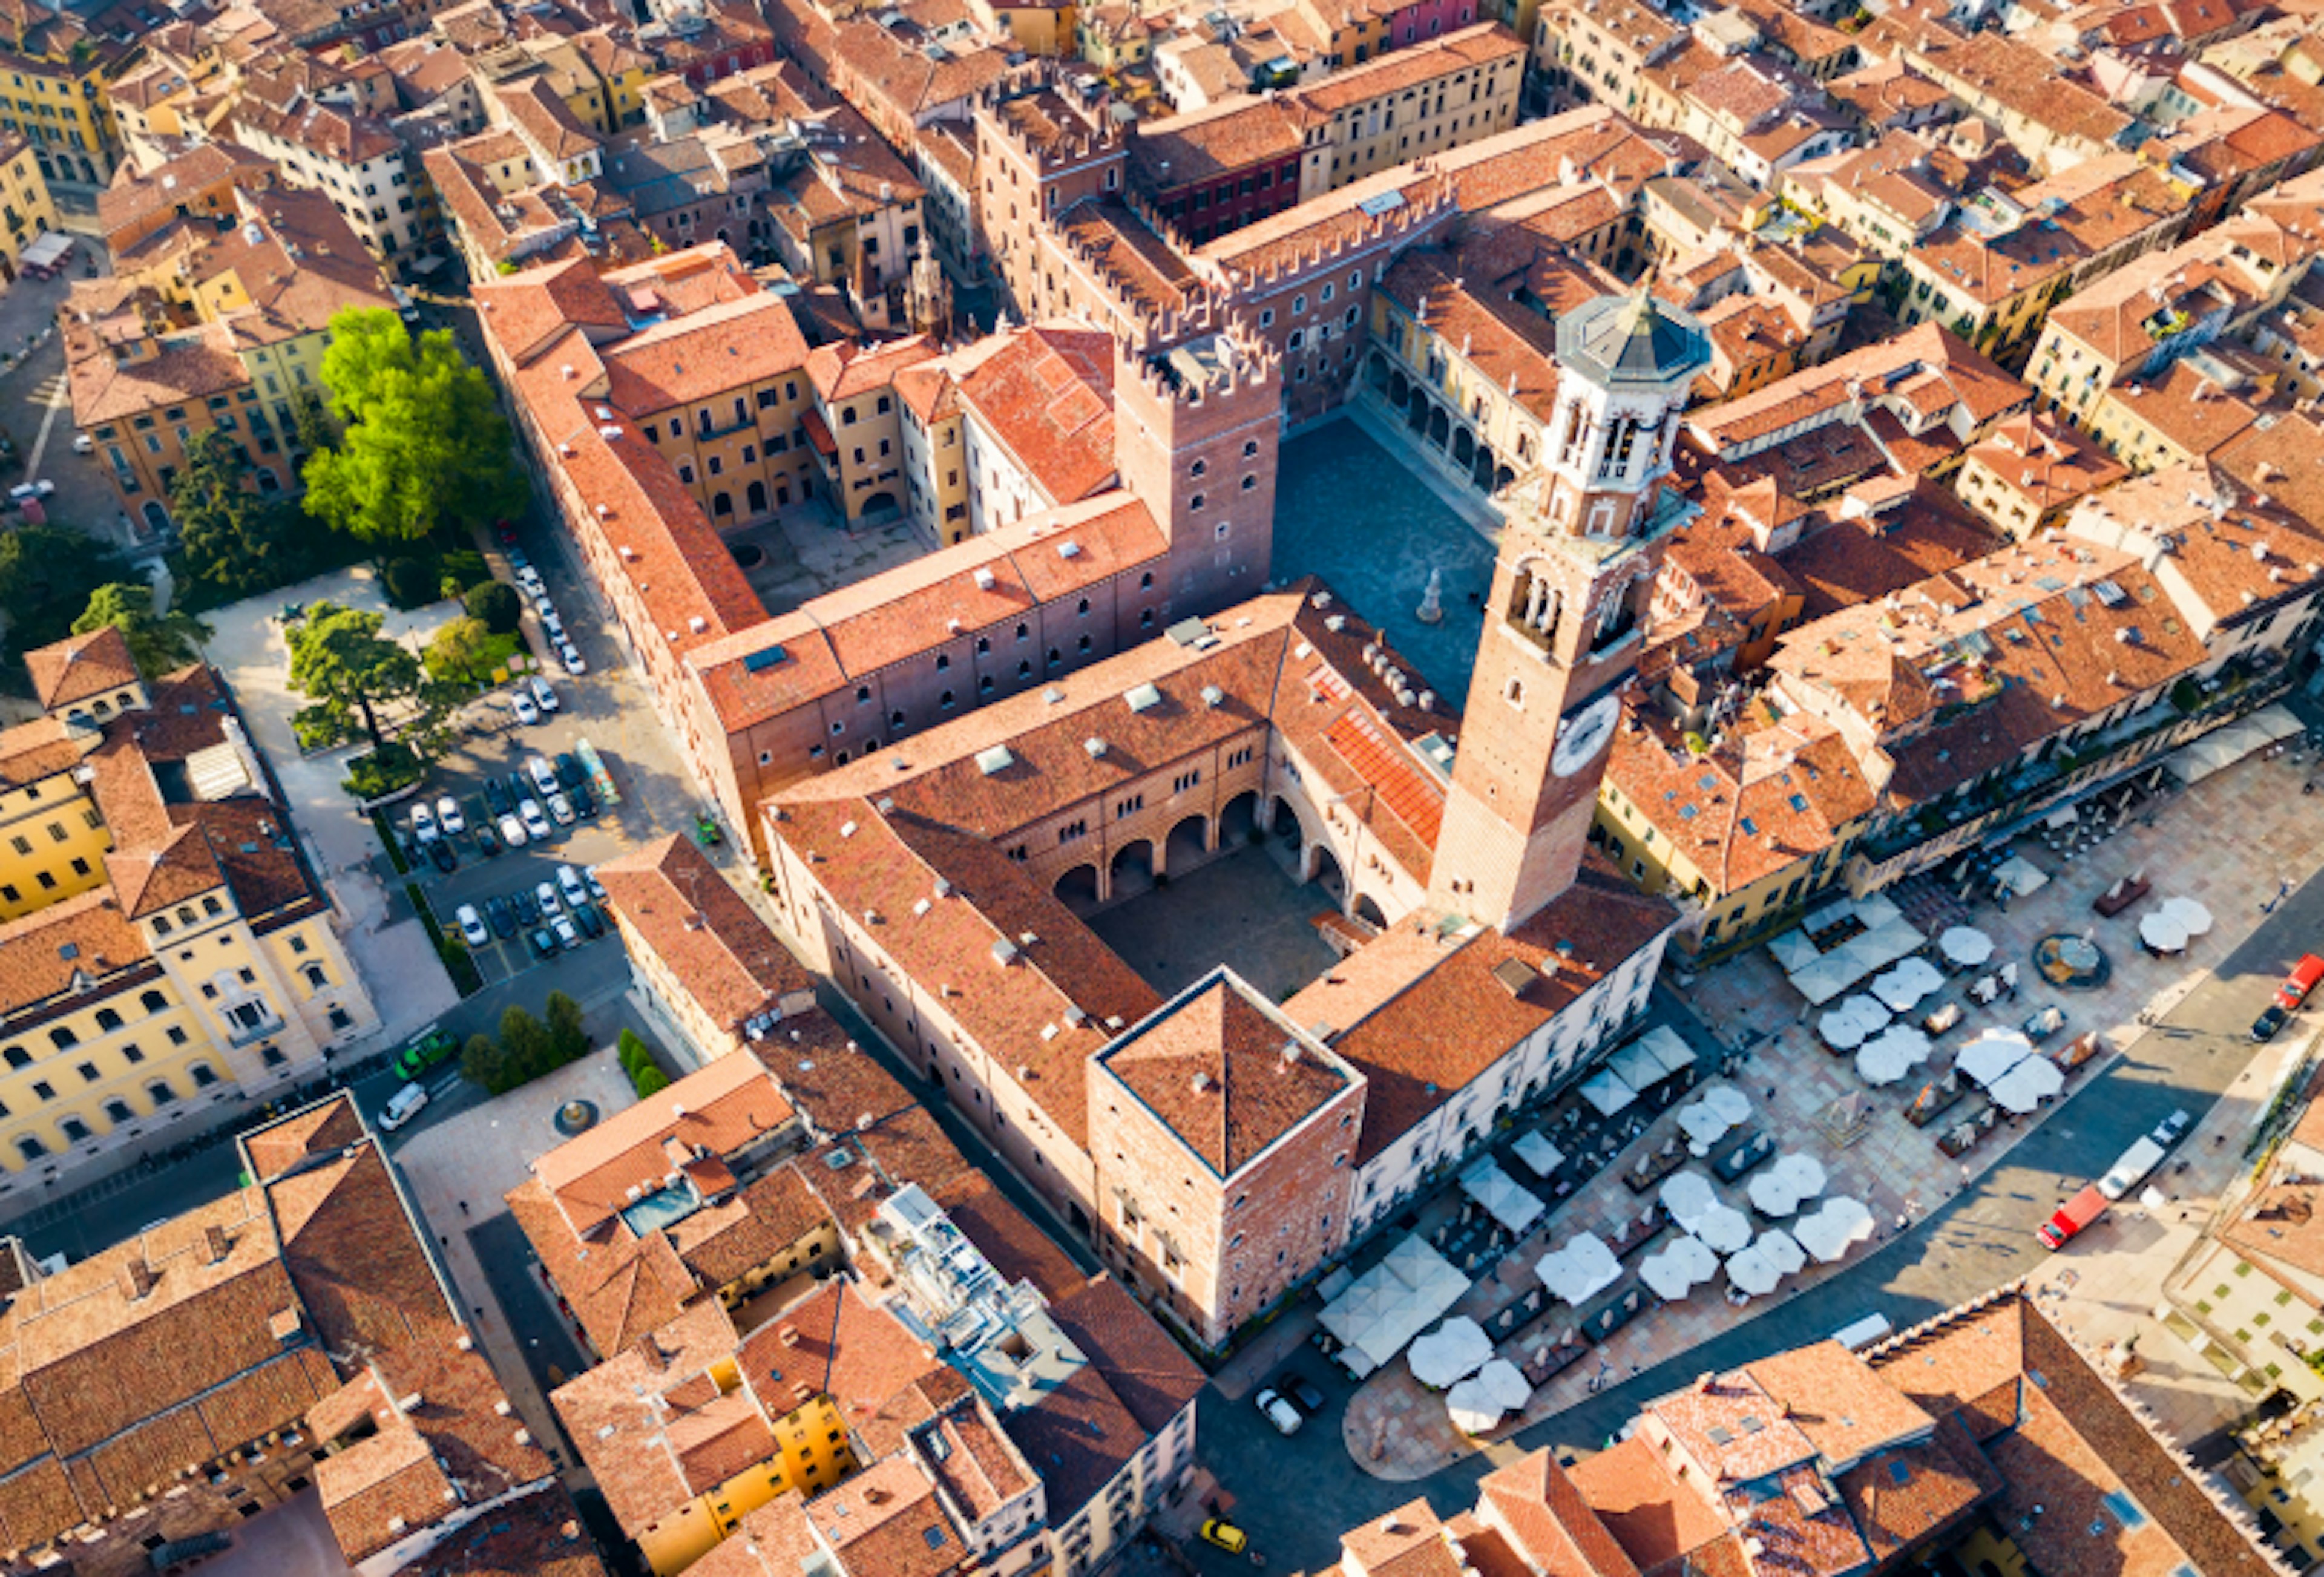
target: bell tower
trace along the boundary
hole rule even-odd
[[[1636,295],[1599,298],[1567,315],[1557,326],[1559,389],[1550,424],[1551,445],[1530,510],[1513,515],[1505,528],[1432,874],[1431,904],[1510,931],[1572,885],[1586,841],[1608,746],[1619,719],[1619,686],[1635,670],[1659,554],[1654,510],[1692,379],[1710,364],[1708,339],[1698,322],[1641,289]]]

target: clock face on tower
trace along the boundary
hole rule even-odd
[[[1609,690],[1581,711],[1563,720],[1552,754],[1551,768],[1560,777],[1572,777],[1593,761],[1610,741],[1619,712],[1618,696]]]

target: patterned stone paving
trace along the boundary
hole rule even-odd
[[[2324,865],[2323,801],[2301,796],[2304,767],[2290,757],[2255,757],[2156,804],[2150,826],[2133,820],[2097,847],[2068,860],[2027,836],[2016,849],[2052,880],[2004,912],[1988,900],[1973,902],[1968,919],[1995,937],[1999,962],[2021,962],[2018,999],[1978,1009],[1961,998],[1966,975],[1915,1010],[1915,1018],[1943,1000],[1963,1000],[1965,1019],[1939,1039],[1938,1069],[1958,1046],[1989,1026],[2016,1023],[2053,1001],[2067,1012],[2066,1037],[2097,1028],[2116,1050],[2139,1035],[2141,1011],[2167,1008],[2251,932],[2282,883],[2301,883]],[[1735,1040],[1761,1036],[1732,1081],[1752,1099],[1754,1126],[1824,1162],[1831,1177],[1826,1197],[1849,1194],[1873,1210],[1881,1240],[1906,1216],[1916,1219],[2010,1151],[2042,1115],[2006,1123],[1957,1162],[1936,1149],[1934,1130],[1914,1129],[1901,1114],[1921,1078],[1870,1093],[1874,1116],[1855,1144],[1836,1149],[1820,1120],[1841,1096],[1865,1088],[1851,1062],[1823,1050],[1807,1026],[1808,1012],[1762,948],[1707,972],[1684,995],[1700,1017]],[[1811,1292],[1834,1270],[1812,1264],[1769,1296],[1739,1309],[1726,1303],[1723,1274],[1679,1302],[1650,1309],[1571,1369],[1537,1388],[1527,1406],[1492,1433],[1497,1442],[1586,1397],[1598,1387],[1677,1356],[1774,1304]],[[1358,1389],[1343,1417],[1343,1440],[1358,1463],[1381,1478],[1410,1480],[1435,1472],[1480,1447],[1452,1428],[1441,1397],[1420,1386],[1400,1358]],[[1553,1210],[1546,1221],[1470,1292],[1457,1312],[1481,1317],[1536,1285],[1532,1266],[1546,1250],[1585,1230],[1608,1231],[1641,1204],[1619,1180],[1623,1166],[1674,1130],[1674,1117],[1661,1112],[1620,1158]],[[2025,962],[2042,936],[2092,928],[2115,967],[2109,982],[2095,992],[2054,992]],[[2153,958],[2136,945],[2136,922],[2155,902],[2183,894],[2210,908],[2216,926],[2180,957]],[[2153,895],[2115,920],[2097,918],[2091,899],[2135,869],[2153,881]],[[1714,1185],[1724,1200],[1748,1209],[1741,1185]],[[2216,1397],[2190,1397],[2191,1413],[2216,1416]],[[1455,1207],[1442,1198],[1422,1218],[1432,1225]],[[2070,1095],[2101,1065],[2094,1062],[2072,1075]],[[2136,1314],[2116,1277],[2115,1306]],[[1835,1328],[1865,1311],[1833,1309]],[[2107,1323],[2094,1319],[2089,1336],[2107,1340]],[[1922,911],[1942,908],[1923,894]],[[1634,1282],[1636,1255],[1624,1267]]]

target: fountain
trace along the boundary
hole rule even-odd
[[[553,1125],[560,1135],[569,1138],[585,1131],[596,1122],[598,1112],[593,1102],[576,1098],[563,1102],[552,1118]]]
[[[1415,616],[1424,624],[1434,625],[1441,623],[1444,616],[1441,602],[1441,568],[1432,567],[1420,604],[1416,611]]]

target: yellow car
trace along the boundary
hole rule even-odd
[[[1247,1545],[1247,1535],[1239,1527],[1217,1518],[1210,1518],[1202,1523],[1199,1534],[1204,1540],[1231,1554],[1240,1554]]]

